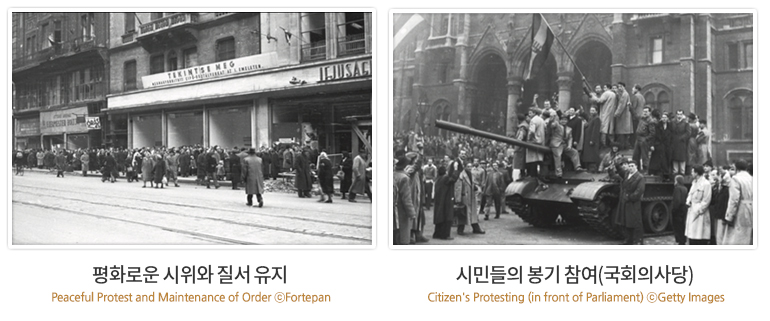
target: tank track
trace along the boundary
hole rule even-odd
[[[603,202],[608,202],[608,199],[617,199],[617,195],[609,193],[602,193],[599,196],[597,201],[580,201],[578,204],[578,209],[580,217],[591,227],[601,233],[611,238],[618,239],[622,239],[624,236],[621,230],[616,227],[612,220],[612,208],[608,211],[603,212],[598,209]]]
[[[520,199],[506,200],[506,205],[508,205],[511,210],[525,222],[534,227],[549,227],[556,224],[556,219],[558,215],[549,213],[545,214],[541,213],[536,213],[536,208],[532,207],[532,206],[521,201],[521,197]]]
[[[518,216],[524,221],[528,223],[531,216],[531,212],[529,210],[529,206],[522,202],[522,198],[518,197],[512,197],[510,198],[506,198],[506,205]]]

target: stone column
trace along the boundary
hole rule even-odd
[[[559,99],[558,108],[559,110],[566,111],[570,107],[571,101],[572,76],[573,72],[567,72],[558,74],[557,82],[559,90],[558,95]]]
[[[695,38],[694,14],[682,14],[681,19],[680,36],[681,34],[680,50],[681,56],[680,61],[681,79],[680,77],[682,91],[677,94],[678,101],[676,105],[680,105],[685,112],[696,112],[695,107]],[[664,39],[664,49],[667,42],[667,39]]]
[[[254,124],[252,128],[252,143],[256,149],[263,145],[270,147],[270,139],[269,135],[270,123],[268,97],[261,97],[255,100],[256,106],[254,106],[252,116],[252,124]]]
[[[466,14],[464,20],[463,33],[456,45],[456,49],[460,54],[459,64],[460,64],[459,76],[457,81],[455,81],[455,85],[458,86],[457,115],[457,122],[464,125],[471,125],[470,114],[470,102],[468,90],[468,47],[470,23],[470,14]]]
[[[127,116],[128,127],[127,125],[127,147],[130,148],[134,148],[133,143],[133,119],[132,117],[129,113]]]
[[[523,82],[523,77],[509,77],[507,84],[508,95],[507,106],[507,110],[506,135],[515,135],[518,124],[517,113],[521,113],[522,111],[517,109],[516,103],[521,96],[521,90]]]
[[[167,118],[167,114],[165,110],[161,110],[161,141],[163,146],[169,147],[168,144],[168,133]]]
[[[202,120],[203,124],[203,140],[202,145],[205,147],[209,147],[210,138],[209,133],[209,112],[205,106],[203,108]]]

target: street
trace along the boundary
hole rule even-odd
[[[453,240],[432,239],[432,235],[435,228],[433,224],[433,209],[426,211],[426,222],[424,235],[431,240],[427,243],[420,243],[420,245],[561,245],[612,245],[621,244],[623,240],[616,240],[604,236],[587,225],[557,225],[547,228],[539,228],[531,226],[516,215],[512,213],[511,209],[506,210],[511,214],[502,214],[499,219],[494,219],[494,207],[488,221],[484,221],[484,215],[480,215],[480,226],[487,234],[473,234],[470,226],[465,226],[465,235],[461,236],[457,235],[457,228],[453,227],[451,233]],[[658,236],[644,235],[644,245],[675,245],[674,235],[670,233]]]
[[[143,188],[141,182],[127,183],[124,178],[115,183],[103,182],[95,176],[85,177],[68,173],[65,178],[56,178],[55,172],[27,171],[23,176],[13,176],[13,193],[12,244],[17,245],[192,245],[215,244],[270,245],[367,245],[372,243],[372,205],[364,196],[356,204],[335,197],[333,204],[318,203],[317,198],[300,199],[293,193],[271,192],[264,194],[264,208],[247,207],[244,189],[236,191],[227,186],[216,189],[189,183],[159,189]]]

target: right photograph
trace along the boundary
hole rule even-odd
[[[397,12],[392,15],[393,135],[393,184],[392,245],[750,245],[754,243],[753,189],[754,137],[754,13],[467,13],[459,12],[419,13]]]

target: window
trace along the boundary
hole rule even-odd
[[[163,13],[161,12],[155,12],[151,13],[151,20],[155,20],[159,19],[163,17]]]
[[[233,37],[228,37],[230,38],[221,39],[217,41],[216,46],[216,61],[222,61],[235,58],[235,42]]]
[[[187,68],[198,65],[197,56],[197,47],[192,47],[194,48],[185,49],[183,52],[183,68]]]
[[[51,47],[52,35],[48,33],[50,32],[49,25],[50,24],[46,23],[42,25],[41,26],[41,40],[42,44],[41,48],[45,49]]]
[[[743,56],[744,60],[744,65],[743,63],[744,68],[749,69],[753,68],[753,42],[749,42],[744,44],[744,52]]]
[[[94,30],[93,26],[94,20],[94,13],[90,13],[81,15],[81,23],[82,37],[84,41],[91,40],[94,36]]]
[[[365,17],[363,12],[347,12],[338,14],[338,39],[339,49],[338,51],[340,56],[359,54],[365,53],[366,48],[365,43],[366,32],[365,31]]]
[[[669,89],[664,87],[660,85],[655,85],[650,88],[643,91],[646,105],[650,106],[653,110],[657,109],[661,112],[673,112],[671,104],[671,93]]]
[[[61,25],[61,21],[55,19],[54,24],[53,40],[56,45],[57,45],[61,44],[62,40],[61,29],[62,29]]]
[[[663,38],[661,37],[656,37],[651,39],[651,63],[655,64],[664,62],[663,61]]]
[[[135,13],[124,13],[124,34],[134,33],[135,29]]]
[[[178,69],[178,62],[177,55],[175,51],[170,51],[168,54],[167,63],[168,69],[166,70],[170,71],[173,71]]]
[[[727,96],[726,100],[727,110],[727,131],[728,139],[738,140],[743,139],[753,139],[753,92],[748,90],[737,90]]]
[[[728,44],[727,45],[727,51],[728,69],[738,69],[739,67],[739,63],[738,44],[736,43],[730,43]]]
[[[326,24],[325,13],[303,13],[301,16],[301,32],[302,54],[302,60],[317,60],[326,58]]]
[[[163,54],[158,54],[160,55],[151,56],[150,61],[150,74],[153,74],[160,73],[164,72],[164,59]]]
[[[125,62],[124,67],[124,91],[134,90],[138,88],[136,82],[137,78],[136,61],[132,60],[132,61]]]

